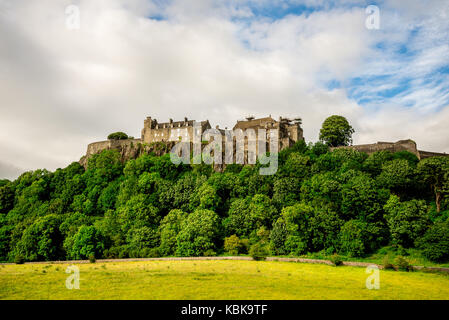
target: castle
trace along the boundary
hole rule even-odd
[[[189,141],[193,141],[194,131],[200,129],[200,133],[212,128],[208,120],[198,122],[188,119],[186,116],[183,121],[174,121],[170,118],[168,122],[160,123],[155,119],[148,117],[144,121],[144,126],[141,132],[141,138],[137,139],[117,140],[111,140],[96,142],[89,144],[85,155],[80,160],[81,165],[87,168],[87,161],[94,154],[99,153],[104,150],[113,149],[120,151],[122,161],[136,158],[144,152],[153,152],[157,155],[168,153],[177,142],[173,140],[173,137],[180,138],[185,138]],[[277,129],[279,134],[278,145],[279,151],[289,147],[299,141],[304,140],[301,118],[292,119],[280,117],[277,121],[270,116],[256,119],[253,117],[248,117],[244,120],[239,121],[234,125],[233,130],[240,129],[245,132],[247,130],[252,128],[257,136],[258,129],[264,129],[268,132],[271,129]],[[337,148],[349,148],[370,154],[377,151],[386,150],[393,152],[406,151],[413,153],[420,159],[436,156],[447,156],[447,153],[438,153],[418,150],[416,143],[411,139],[394,142],[378,142],[373,144],[357,145]],[[224,141],[225,130],[221,129],[216,125],[216,131],[222,135]],[[265,141],[269,142],[269,137],[268,133]],[[246,141],[244,150],[248,150]],[[183,137],[186,133],[188,137]]]
[[[151,117],[147,117],[144,121],[144,126],[141,131],[141,139],[113,140],[95,142],[88,145],[86,155],[79,161],[83,166],[87,166],[87,159],[93,155],[108,149],[115,149],[120,152],[123,160],[125,160],[137,157],[145,151],[152,151],[156,153],[162,154],[170,151],[172,146],[176,143],[172,137],[186,138],[189,141],[193,141],[194,130],[200,129],[200,133],[212,128],[208,120],[196,122],[185,117],[183,121],[174,121],[170,118],[168,122],[160,123]],[[278,121],[274,119],[270,116],[256,119],[253,117],[248,117],[244,120],[239,121],[234,125],[233,130],[241,129],[244,132],[249,129],[253,129],[257,137],[258,129],[265,129],[267,132],[272,129],[277,129],[279,134],[278,150],[282,150],[286,148],[290,147],[298,141],[303,140],[303,130],[301,127],[301,118],[292,119],[279,117]],[[216,126],[216,130],[223,136],[223,142],[224,140],[225,131]],[[268,145],[270,139],[267,133],[266,141]],[[160,147],[161,144],[165,147],[162,151]],[[188,137],[182,137],[187,133]]]
[[[303,131],[301,127],[301,118],[296,118],[293,120],[286,118],[279,117],[279,121],[274,120],[271,116],[257,119],[253,117],[246,118],[246,120],[238,121],[233,128],[233,130],[240,129],[244,131],[252,128],[257,135],[258,129],[266,129],[264,130],[277,129],[279,132],[279,149],[281,150],[289,147],[298,141],[303,139]],[[168,123],[160,123],[155,119],[148,117],[144,122],[144,127],[141,133],[141,140],[143,143],[166,142],[170,141],[170,137],[175,136],[181,136],[183,132],[187,129],[188,141],[193,141],[194,120],[190,120],[186,117],[183,121],[178,121],[174,122],[171,118]],[[197,124],[202,132],[211,128],[209,121],[202,121]],[[216,128],[224,136],[224,131],[217,126]]]

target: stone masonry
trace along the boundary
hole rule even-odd
[[[177,136],[181,140],[183,132],[187,132],[189,141],[192,141],[194,130],[194,121],[184,117],[184,121],[174,121],[170,118],[169,122],[160,123],[155,119],[148,117],[144,120],[144,126],[141,131],[141,139],[113,140],[95,142],[88,145],[86,155],[79,160],[80,164],[87,168],[88,159],[93,155],[106,150],[114,149],[119,151],[121,156],[121,160],[125,161],[129,159],[134,159],[146,152],[153,152],[157,155],[162,155],[169,152],[176,142],[169,139]],[[256,135],[258,134],[258,129],[265,129],[267,133],[266,141],[268,147],[269,141],[269,136],[268,134],[270,129],[278,129],[279,133],[279,143],[278,147],[279,151],[292,146],[299,141],[304,140],[303,133],[301,126],[301,118],[290,119],[281,117],[277,121],[270,116],[257,119],[253,117],[249,117],[236,123],[233,129],[240,129],[244,132],[249,129],[253,129]],[[370,154],[377,151],[386,150],[393,152],[404,151],[408,151],[414,154],[420,159],[436,156],[447,156],[447,153],[438,153],[418,150],[416,143],[411,139],[394,142],[379,142],[372,144],[357,145],[337,148],[350,148]],[[207,129],[211,129],[210,121],[206,120],[197,123],[201,128],[203,134]],[[225,130],[215,127],[223,136]],[[247,140],[245,140],[245,150],[247,150]],[[223,137],[223,143],[226,139]]]

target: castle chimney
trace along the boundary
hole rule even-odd
[[[172,122],[173,124],[173,119],[171,117],[169,120],[170,125]]]
[[[187,123],[188,122],[188,118],[186,117],[184,117],[184,122]]]

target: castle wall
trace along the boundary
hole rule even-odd
[[[396,142],[379,142],[372,144],[368,144],[348,146],[331,148],[331,150],[342,148],[347,148],[352,149],[369,154],[379,151],[389,151],[393,153],[401,151],[406,151],[410,152],[414,154],[420,159],[420,155],[417,149],[416,143],[411,140],[401,140]]]
[[[88,160],[92,155],[100,153],[104,150],[118,150],[121,156],[122,161],[132,158],[136,158],[140,155],[141,151],[140,147],[141,143],[141,139],[129,139],[125,140],[111,140],[96,142],[89,144],[87,148],[86,155],[80,159],[80,164],[86,168],[87,168]]]
[[[158,124],[156,120],[148,118],[144,122],[144,127],[142,130],[142,142],[146,143],[161,142],[167,142],[171,140],[172,134],[183,139],[193,140],[194,128],[194,122],[185,118],[185,121],[162,123]],[[208,121],[204,121],[200,123],[200,124],[203,133],[206,130],[211,128]],[[185,136],[185,132],[186,128],[188,136]]]
[[[431,152],[419,150],[419,159],[423,159],[431,157],[442,156],[449,156],[449,154],[445,153],[441,153]]]

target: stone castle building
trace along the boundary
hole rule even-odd
[[[148,117],[144,121],[144,126],[141,132],[141,138],[137,139],[117,140],[109,140],[92,143],[88,145],[86,155],[81,158],[80,163],[87,168],[87,161],[93,154],[97,154],[104,150],[114,149],[119,151],[123,161],[130,159],[136,158],[144,152],[154,152],[157,156],[170,152],[172,148],[178,141],[171,141],[173,137],[178,137],[180,140],[186,131],[188,135],[188,141],[193,141],[194,130],[201,128],[201,134],[212,127],[208,120],[197,122],[184,117],[184,121],[174,121],[170,118],[168,122],[160,123],[155,119]],[[269,129],[277,129],[279,133],[278,151],[292,146],[299,141],[304,140],[301,118],[291,119],[280,117],[277,121],[270,116],[256,119],[253,117],[249,117],[244,120],[239,121],[234,125],[233,130],[240,129],[244,132],[252,128],[257,136],[259,129],[265,129],[267,133],[266,141],[269,145]],[[420,159],[436,156],[447,156],[447,154],[418,150],[416,143],[411,139],[394,142],[379,142],[372,144],[357,145],[337,148],[351,148],[369,154],[377,151],[386,150],[393,152],[406,151],[413,153]],[[221,134],[223,143],[225,142],[225,130],[220,129],[216,126],[216,130]],[[248,150],[247,140],[245,140],[245,150]],[[235,139],[234,142],[233,140],[235,150]]]
[[[281,150],[289,147],[298,141],[303,139],[303,131],[301,127],[301,119],[299,118],[292,120],[280,117],[278,122],[270,116],[264,118],[256,119],[253,117],[246,118],[246,120],[238,121],[233,128],[233,130],[240,129],[245,132],[248,129],[253,129],[257,136],[258,129],[266,129],[264,130],[277,129],[279,132],[279,149]],[[144,127],[141,133],[141,141],[144,143],[165,142],[169,142],[171,137],[181,137],[183,132],[187,129],[188,137],[188,141],[193,141],[194,125],[194,121],[184,117],[184,121],[174,121],[171,119],[165,123],[160,123],[155,119],[148,117],[144,122]],[[207,119],[197,123],[203,133],[212,127]],[[215,128],[224,136],[224,129]]]
[[[87,160],[94,154],[99,153],[104,150],[113,149],[119,150],[122,156],[122,160],[126,160],[131,158],[135,158],[146,151],[152,151],[158,154],[169,152],[176,142],[172,137],[177,137],[181,138],[185,132],[187,132],[189,141],[193,141],[193,137],[195,128],[201,128],[201,133],[212,128],[208,120],[197,122],[190,120],[186,117],[183,121],[174,121],[170,118],[168,122],[160,123],[155,119],[148,117],[144,121],[144,126],[141,131],[141,139],[113,140],[109,140],[91,143],[88,146],[86,154],[80,161],[83,166],[87,166]],[[232,130],[240,129],[244,132],[249,129],[253,129],[257,138],[258,129],[267,129],[267,135],[266,140],[269,144],[269,129],[277,129],[279,133],[279,140],[278,149],[281,150],[290,147],[298,141],[304,140],[303,135],[300,118],[291,119],[280,117],[277,121],[270,116],[268,117],[257,119],[250,117],[236,123]],[[225,130],[215,127],[221,133],[223,143],[225,140]],[[166,149],[161,150],[159,148],[162,143]],[[245,141],[245,150],[248,145]]]
[[[182,136],[182,133],[187,129],[189,141],[193,140],[194,120],[189,120],[186,116],[183,121],[178,121],[174,122],[173,119],[169,119],[169,122],[164,123],[160,123],[155,119],[150,118],[152,117],[148,117],[144,122],[144,127],[141,132],[141,140],[143,143],[166,142],[170,141],[170,136]],[[201,132],[211,128],[210,124],[208,120],[197,123],[201,128]]]

